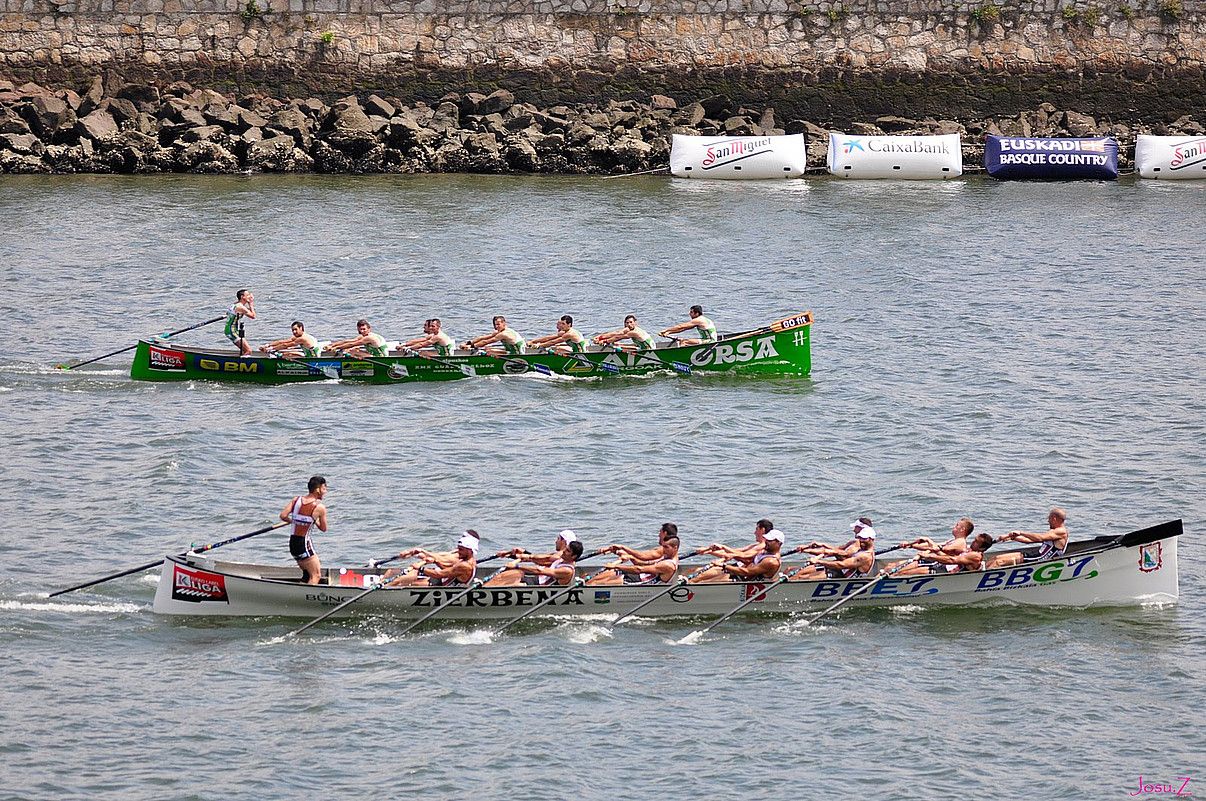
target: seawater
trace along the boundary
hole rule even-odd
[[[941,183],[807,181],[755,183],[488,177],[164,177],[0,178],[0,437],[3,443],[0,557],[0,798],[246,798],[380,793],[445,798],[1124,798],[1144,782],[1193,777],[1189,789],[1204,793],[1202,531],[1205,510],[1206,183],[997,183],[975,177]],[[651,543],[662,520],[678,522],[687,545],[747,541],[755,519],[769,515],[794,543],[844,539],[854,516],[869,514],[886,541],[944,533],[963,514],[991,533],[1040,527],[1050,504],[1066,506],[1075,536],[1113,534],[1182,516],[1180,605],[1129,609],[847,610],[808,630],[782,618],[735,618],[693,647],[678,644],[700,621],[637,621],[608,635],[598,621],[544,621],[492,638],[474,625],[443,623],[406,637],[386,618],[325,625],[296,640],[278,640],[297,620],[183,621],[152,616],[153,573],[50,600],[45,592],[267,524],[313,472],[329,477],[331,529],[317,544],[327,564],[358,563],[416,544],[440,546],[467,526],[483,532],[486,551],[516,544],[542,549],[566,526],[589,543]],[[727,332],[812,308],[814,371],[810,379],[676,378],[565,382],[533,378],[377,387],[330,383],[272,388],[130,382],[127,355],[67,374],[52,366],[215,316],[242,285],[255,289],[260,318],[248,327],[257,342],[283,336],[295,318],[324,340],[349,335],[362,315],[391,340],[412,337],[434,315],[459,339],[488,331],[497,312],[530,337],[569,312],[587,334],[615,327],[631,311],[652,331],[681,320],[696,302]],[[289,563],[283,536],[266,535],[218,552],[228,558]],[[216,325],[181,340],[219,345]]]

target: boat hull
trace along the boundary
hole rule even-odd
[[[965,573],[887,578],[851,599],[848,606],[959,606],[1000,603],[1062,607],[1120,606],[1177,602],[1177,540],[1182,524],[1176,521],[1148,529],[1149,540],[1125,546],[1114,540],[1088,543],[1062,559],[1014,567]],[[330,570],[331,585],[299,585],[297,569],[220,562],[198,556],[166,558],[153,604],[155,613],[190,616],[254,616],[317,617],[378,581],[381,569],[343,568]],[[680,586],[639,610],[642,617],[706,616],[725,614],[742,601],[760,594],[764,583],[723,583]],[[666,588],[655,586],[580,587],[540,609],[533,616],[623,615]],[[510,587],[475,589],[439,614],[445,620],[509,619],[565,588]],[[819,611],[865,587],[869,579],[835,579],[784,583],[745,609],[749,612]],[[343,616],[378,614],[405,620],[420,617],[462,590],[418,587],[379,589],[337,614]]]
[[[167,342],[139,341],[131,368],[132,379],[152,381],[210,380],[258,384],[280,384],[327,380],[336,377],[346,381],[373,384],[395,384],[419,381],[450,381],[475,376],[501,376],[548,373],[559,376],[590,378],[640,375],[663,372],[684,375],[700,373],[732,373],[784,376],[807,376],[811,368],[810,335],[812,316],[809,311],[761,328],[728,336],[717,343],[639,351],[594,350],[567,356],[554,353],[525,354],[500,358],[467,353],[434,359],[417,356],[384,356],[368,360],[346,357],[284,359],[263,354],[242,357],[236,351],[179,347]]]

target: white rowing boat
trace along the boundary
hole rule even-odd
[[[1061,559],[976,572],[886,577],[851,599],[850,606],[1015,604],[1070,607],[1115,606],[1176,602],[1178,596],[1177,539],[1183,531],[1180,519],[1122,535],[1071,543]],[[381,580],[382,568],[326,568],[320,585],[301,584],[298,568],[227,562],[192,554],[165,558],[153,605],[154,613],[190,616],[267,616],[316,617],[345,602]],[[667,589],[664,585],[582,586],[563,593],[564,587],[517,587],[472,589],[439,613],[441,619],[509,619],[558,593],[562,596],[538,609],[535,616],[622,615]],[[744,600],[756,597],[767,585],[757,582],[679,585],[639,610],[642,617],[722,615]],[[787,581],[747,607],[747,611],[791,612],[819,610],[861,590],[872,578]],[[465,590],[457,587],[389,587],[371,593],[335,616],[375,614],[404,619],[421,617]]]

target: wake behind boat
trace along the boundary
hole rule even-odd
[[[785,613],[820,610],[847,598],[856,606],[944,606],[1000,603],[1060,607],[1122,606],[1176,602],[1178,595],[1177,539],[1184,531],[1178,519],[1126,534],[1071,542],[1061,558],[977,571],[866,578],[783,581],[772,589],[769,581],[617,586],[416,587],[384,587],[334,615],[380,614],[404,620],[419,618],[448,603],[440,612],[441,619],[490,620],[509,618],[544,603],[533,616],[625,615],[640,606],[641,617],[720,616],[744,601],[752,601],[744,610]],[[380,582],[383,568],[323,568],[319,585],[301,584],[298,568],[219,561],[193,554],[165,558],[152,610],[164,615],[315,617],[344,604]],[[676,575],[683,576],[692,569],[683,565]]]
[[[265,384],[279,384],[331,379],[377,384],[456,380],[467,377],[520,375],[532,373],[573,377],[599,377],[661,373],[733,373],[779,376],[807,376],[811,369],[810,336],[813,313],[804,312],[755,329],[722,336],[717,341],[642,349],[593,345],[578,353],[539,352],[496,356],[459,348],[447,356],[393,355],[364,358],[343,355],[300,357],[259,354],[243,355],[233,350],[194,348],[141,339],[131,367],[131,377],[136,380],[155,381],[210,380]]]

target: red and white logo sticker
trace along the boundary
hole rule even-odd
[[[149,347],[149,369],[167,371],[185,371],[185,354],[179,351],[161,348],[153,345]]]
[[[758,596],[753,602],[757,603],[765,599],[766,584],[760,583],[752,583],[744,585],[744,591],[743,600],[749,600]]]
[[[229,603],[223,576],[196,569],[187,568],[177,564],[174,568],[172,596],[173,600],[199,603],[204,602],[218,602]]]

